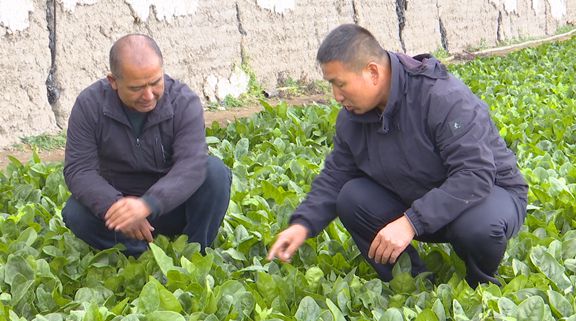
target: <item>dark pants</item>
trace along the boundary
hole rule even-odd
[[[467,270],[466,280],[473,287],[480,283],[491,282],[500,284],[494,276],[506,250],[507,242],[520,228],[526,213],[526,204],[518,199],[515,195],[495,185],[491,194],[479,204],[467,210],[449,224],[432,234],[419,235],[415,239],[419,241],[441,243],[450,243],[459,257],[465,262]],[[388,281],[392,279],[392,264],[379,264],[367,256],[371,243],[379,230],[389,223],[401,216],[410,205],[402,202],[396,195],[370,179],[364,177],[351,180],[344,185],[338,197],[337,204],[337,213],[344,226],[348,230],[365,258],[374,268],[382,280]],[[413,246],[409,245],[405,251],[411,257],[413,275],[427,270]]]
[[[152,235],[156,236],[160,234],[168,236],[183,234],[187,235],[189,242],[198,242],[203,250],[213,242],[227,210],[230,198],[231,174],[230,169],[219,159],[212,156],[208,158],[206,179],[196,192],[185,202],[175,209],[158,217],[150,222],[155,229]],[[147,242],[129,238],[125,236],[120,232],[116,232],[107,228],[103,220],[91,213],[89,209],[72,197],[70,197],[62,211],[63,220],[68,228],[78,237],[96,249],[104,249],[112,247],[118,243],[123,243],[126,247],[125,254],[137,256],[148,249]]]

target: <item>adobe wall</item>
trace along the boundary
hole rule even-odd
[[[170,1],[158,0],[0,0],[0,86],[3,90],[0,101],[0,148],[17,142],[23,137],[54,132],[66,127],[68,116],[76,96],[85,87],[108,72],[108,51],[112,43],[123,34],[135,32],[149,34],[157,40],[164,54],[166,72],[190,85],[206,102],[220,100],[228,95],[237,96],[247,90],[248,76],[240,66],[248,66],[264,89],[272,92],[282,78],[309,81],[322,79],[314,60],[317,47],[328,31],[342,23],[356,23],[371,30],[387,49],[413,54],[443,49],[451,53],[494,46],[507,41],[542,37],[555,34],[559,27],[576,23],[576,0],[400,0],[392,1],[358,0],[177,0]]]

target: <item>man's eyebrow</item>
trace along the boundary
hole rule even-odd
[[[141,85],[139,86],[128,86],[128,88],[133,89],[137,89],[145,87],[147,85]]]
[[[156,84],[162,80],[163,78],[163,76],[160,77],[156,80],[150,83],[152,85]]]
[[[130,86],[127,88],[136,89],[143,88],[147,86],[148,85],[155,85],[160,82],[163,78],[163,76],[147,84],[136,86]]]

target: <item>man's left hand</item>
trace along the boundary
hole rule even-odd
[[[145,201],[140,198],[132,197],[124,197],[114,203],[107,212],[104,217],[107,228],[112,230],[124,232],[138,230],[142,223],[151,212],[150,208]]]
[[[385,264],[389,263],[393,264],[410,243],[415,235],[414,229],[406,216],[404,214],[403,216],[390,223],[379,231],[371,244],[368,254],[369,258],[373,259],[377,263]]]
[[[130,230],[123,231],[124,234],[130,238],[140,240],[144,240],[150,243],[151,242],[153,241],[153,237],[152,233],[154,229],[146,219],[144,219],[139,222],[141,223],[134,224],[133,228],[134,229]]]

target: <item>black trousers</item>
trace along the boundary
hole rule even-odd
[[[485,200],[468,210],[444,227],[432,234],[418,235],[415,239],[419,241],[441,243],[450,243],[458,256],[465,262],[467,270],[466,280],[473,287],[485,282],[500,283],[494,276],[503,257],[509,239],[518,232],[524,220],[526,213],[526,204],[515,195],[495,185],[492,192]],[[348,230],[365,258],[374,268],[382,280],[387,281],[392,279],[392,264],[379,264],[367,256],[371,243],[380,229],[401,216],[411,204],[405,204],[392,192],[384,188],[369,178],[363,177],[351,180],[344,185],[338,197],[337,204],[337,213],[344,226]],[[415,248],[409,245],[405,251],[410,256],[413,274],[417,274],[426,270]]]
[[[205,181],[195,193],[186,201],[171,212],[164,214],[149,222],[155,228],[153,235],[161,235],[173,236],[186,233],[189,242],[196,242],[200,243],[202,251],[214,241],[228,207],[230,198],[231,176],[230,170],[219,158],[209,156],[207,166],[207,175]],[[62,211],[63,220],[68,228],[78,237],[96,249],[103,249],[110,248],[119,243],[123,243],[126,247],[125,254],[137,256],[148,249],[148,242],[129,238],[122,233],[109,230],[102,219],[93,214],[90,210],[71,196]]]

